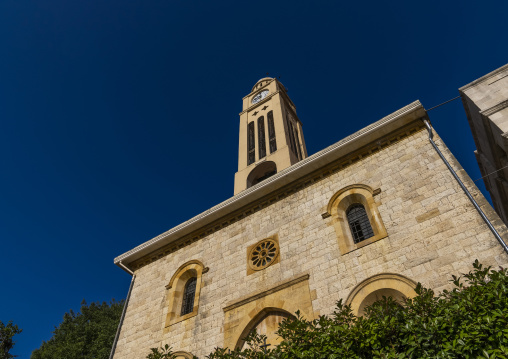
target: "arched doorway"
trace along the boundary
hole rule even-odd
[[[249,323],[242,333],[236,346],[242,349],[246,348],[245,338],[253,331],[256,330],[258,334],[267,336],[266,342],[270,346],[267,348],[272,348],[280,343],[282,340],[276,333],[281,322],[285,319],[290,318],[294,318],[294,316],[283,310],[276,308],[265,308]]]
[[[358,315],[362,317],[365,313],[365,308],[371,305],[375,302],[382,299],[384,295],[384,297],[391,297],[397,302],[401,304],[407,297],[401,292],[397,290],[389,288],[382,289],[376,290],[375,291],[366,296],[360,304],[358,310]]]

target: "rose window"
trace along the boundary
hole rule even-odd
[[[277,244],[274,240],[270,239],[265,239],[254,246],[251,250],[249,257],[249,263],[250,267],[254,270],[259,270],[263,269],[267,267],[274,262],[277,257],[279,253],[279,249]]]

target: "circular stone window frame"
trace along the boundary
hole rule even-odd
[[[274,264],[279,262],[280,254],[280,249],[277,236],[273,236],[271,237],[267,237],[248,248],[247,254],[248,270],[249,274],[263,270]],[[254,251],[259,251],[266,250],[265,248],[261,249],[257,249],[266,242],[273,244],[273,248],[276,250],[271,260],[263,265],[258,265],[254,264],[255,260],[253,257],[255,255]],[[268,253],[262,257],[266,258]],[[270,252],[270,250],[267,251]]]

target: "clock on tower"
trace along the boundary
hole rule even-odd
[[[238,171],[235,175],[235,184],[234,193],[236,194],[261,182],[284,169],[307,157],[301,122],[296,114],[296,108],[287,94],[286,88],[276,79],[267,77],[259,80],[254,86],[249,94],[243,98],[243,110],[240,114],[240,127]]]

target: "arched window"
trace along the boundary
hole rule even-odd
[[[167,291],[166,301],[167,307],[165,326],[165,330],[169,330],[169,327],[174,324],[190,318],[198,314],[200,293],[203,285],[202,276],[209,269],[203,265],[201,261],[197,260],[192,260],[181,265],[172,276],[170,282],[166,287]]]
[[[259,159],[264,158],[266,155],[265,131],[264,116],[262,116],[258,118],[258,135],[259,155]]]
[[[298,159],[302,159],[301,153],[299,140],[298,135],[297,126],[295,122],[293,126],[292,125],[292,130],[294,138],[295,146],[297,151],[296,152]],[[290,123],[291,125],[291,122]]]
[[[268,125],[269,140],[270,152],[271,153],[275,152],[277,149],[276,139],[274,123],[273,115],[273,111],[269,111],[267,115]]]
[[[290,119],[290,115],[288,111],[286,111],[286,122],[289,139],[289,145],[292,152],[296,155],[297,155],[296,145],[294,140],[293,129],[292,123]]]
[[[330,200],[327,207],[327,211],[322,215],[324,219],[330,218],[336,232],[338,241],[339,249],[342,255],[350,252],[384,238],[388,235],[375,201],[374,196],[380,193],[380,189],[374,190],[369,186],[362,184],[355,184],[346,187],[334,194]]]
[[[196,290],[197,277],[191,277],[187,282],[185,286],[182,305],[181,314],[182,316],[193,312],[195,294]]]
[[[248,149],[248,158],[247,165],[249,165],[255,162],[255,138],[254,121],[253,121],[248,124],[248,137],[247,141]]]
[[[346,212],[347,218],[353,237],[354,243],[358,243],[364,240],[374,236],[374,234],[367,214],[363,205],[359,203],[350,205]]]
[[[301,155],[300,145],[297,127],[297,124],[290,112],[286,110],[286,122],[287,124],[290,143],[290,147],[292,151],[297,157],[300,161],[302,158],[302,153]]]

